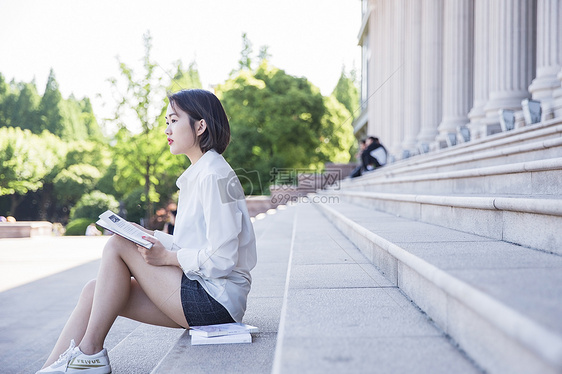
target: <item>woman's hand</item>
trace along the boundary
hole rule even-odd
[[[129,222],[133,225],[144,232],[148,233],[149,235],[154,236],[154,232],[153,230],[149,230],[138,224],[133,222]]]
[[[168,250],[164,247],[160,241],[153,237],[147,236],[143,236],[143,240],[144,239],[154,244],[150,249],[137,245],[138,250],[141,254],[146,262],[151,265],[158,266],[164,266],[168,265],[175,266],[179,266],[176,253]]]

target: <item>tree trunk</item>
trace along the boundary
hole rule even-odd
[[[145,193],[147,204],[146,220],[145,227],[148,227],[151,221],[152,217],[152,202],[149,195],[150,189],[150,161],[147,157],[146,163],[145,178]]]
[[[21,196],[18,200],[18,196],[17,194],[13,194],[12,196],[11,194],[11,205],[9,213],[11,216],[15,217],[16,213],[16,209],[19,204],[23,201],[24,196]]]

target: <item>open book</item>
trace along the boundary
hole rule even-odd
[[[142,238],[142,236],[150,237],[150,235],[136,227],[121,217],[109,210],[101,214],[96,224],[118,235],[146,248],[150,249],[153,245],[152,243]]]

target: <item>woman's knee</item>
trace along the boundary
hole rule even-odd
[[[117,235],[112,235],[109,239],[105,245],[103,252],[103,255],[118,254],[126,247],[130,245],[131,242]]]
[[[86,283],[86,284],[83,288],[80,296],[79,303],[90,305],[92,304],[95,291],[96,283],[96,281],[97,280],[93,279]]]

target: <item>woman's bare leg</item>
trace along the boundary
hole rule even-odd
[[[93,280],[85,285],[75,308],[66,323],[51,353],[43,367],[47,366],[54,362],[59,356],[59,355],[67,349],[70,342],[73,338],[78,345],[85,333],[90,315],[95,285],[95,281]]]
[[[78,304],[71,316],[45,365],[51,365],[68,346],[70,339],[74,339],[84,354],[95,354],[103,348],[103,342],[117,316],[120,315],[149,324],[171,327],[188,327],[183,311],[180,294],[181,269],[171,266],[154,266],[147,264],[137,250],[136,246],[127,240],[114,236],[106,244],[94,291],[92,282],[85,287]],[[136,279],[130,279],[133,274]]]
[[[102,349],[105,338],[117,316],[123,312],[128,315],[134,315],[133,306],[126,307],[130,298],[132,302],[148,304],[148,299],[156,306],[142,313],[143,322],[157,324],[163,320],[163,314],[174,322],[176,327],[187,327],[180,296],[181,269],[173,266],[153,266],[146,263],[138,251],[135,244],[114,235],[108,242],[105,248],[96,285],[90,318],[85,334],[80,344],[80,349],[86,354],[95,354]],[[132,282],[131,275],[135,278],[146,297],[138,297],[143,293],[135,292],[136,299],[131,297]]]

